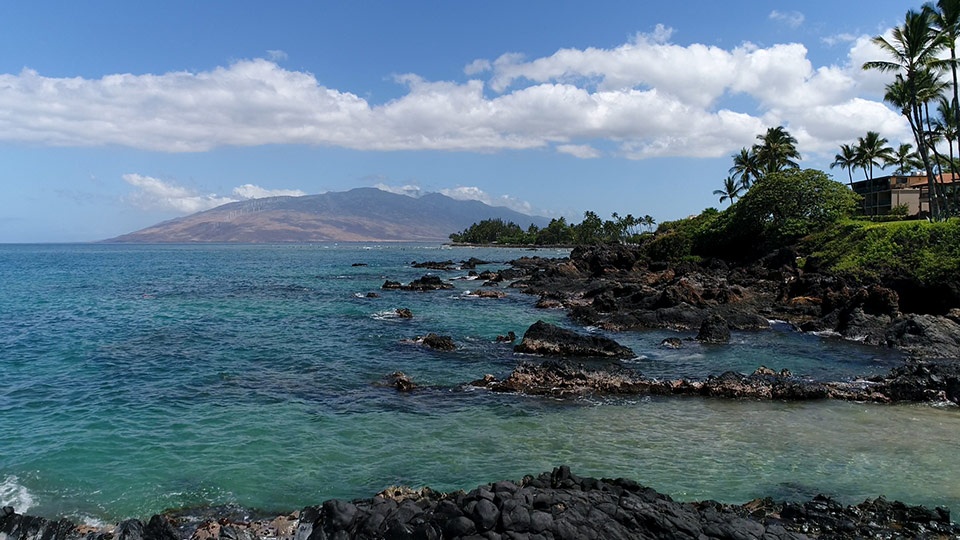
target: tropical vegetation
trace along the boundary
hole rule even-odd
[[[877,35],[872,41],[886,53],[886,58],[863,63],[863,69],[893,73],[895,78],[886,87],[885,100],[901,112],[910,125],[919,162],[927,179],[931,220],[940,221],[958,213],[955,198],[949,195],[943,184],[944,165],[953,174],[958,173],[953,144],[958,143],[957,128],[960,124],[960,100],[958,94],[957,69],[955,43],[960,30],[960,0],[939,0],[935,3],[928,3],[920,10],[908,10],[902,24],[894,28],[889,38]],[[947,142],[948,156],[942,156],[939,144]],[[952,82],[944,82],[943,77],[949,71]],[[941,58],[949,50],[950,60]],[[889,165],[893,158],[891,154],[886,158]],[[931,102],[937,115],[931,113]]]
[[[805,251],[809,252],[808,261],[835,273],[857,279],[868,280],[893,276],[903,277],[910,276],[925,284],[946,283],[955,279],[960,270],[960,220],[933,223],[922,221],[879,223],[857,221],[845,221],[832,228],[812,235],[804,240]]]
[[[846,186],[819,170],[801,168],[797,140],[782,126],[772,127],[756,137],[756,143],[731,155],[732,164],[721,188],[713,191],[725,210],[710,208],[690,218],[661,223],[653,233],[655,222],[650,216],[638,219],[629,214],[605,220],[588,211],[580,224],[568,224],[560,217],[541,230],[531,225],[526,231],[511,223],[480,223],[450,237],[457,242],[565,245],[606,242],[635,243],[648,261],[696,261],[707,258],[753,259],[786,247],[803,255],[801,263],[811,269],[823,269],[855,279],[871,280],[893,276],[929,284],[953,280],[960,271],[960,219],[947,219],[960,216],[960,197],[943,185],[948,172],[960,179],[960,105],[955,44],[960,31],[960,0],[941,0],[907,12],[903,23],[889,35],[872,38],[887,57],[863,63],[863,69],[892,73],[883,99],[902,113],[911,128],[913,141],[894,144],[876,130],[841,145],[829,167],[846,171]],[[857,176],[869,181],[888,166],[894,175],[925,175],[929,198],[929,221],[920,220],[879,223],[855,218],[862,198],[851,190]],[[893,220],[907,216],[906,205],[890,209]]]
[[[648,215],[638,218],[630,214],[622,216],[614,212],[609,220],[602,220],[595,212],[587,211],[579,224],[569,224],[564,217],[554,218],[546,227],[540,228],[532,224],[525,230],[515,223],[496,219],[483,220],[458,233],[453,233],[449,237],[454,243],[517,245],[577,245],[607,243],[625,243],[636,242],[642,235],[651,234],[656,221],[652,216]]]
[[[707,209],[696,217],[661,224],[655,235],[643,244],[649,257],[655,260],[673,260],[704,257],[749,258],[792,243],[809,234],[829,227],[853,215],[859,205],[860,197],[822,171],[792,167],[765,175],[751,186],[738,200],[725,210]]]
[[[761,180],[766,176],[790,168],[799,168],[797,161],[802,158],[796,147],[797,141],[782,125],[769,129],[763,134],[757,136],[758,142],[748,149],[745,147],[731,157],[733,161],[733,165],[729,170],[730,175],[727,180],[739,181],[741,190],[748,190],[754,182]],[[727,199],[735,199],[738,194],[731,197],[731,190],[727,189],[721,199],[721,203]],[[717,190],[713,194],[720,194]]]

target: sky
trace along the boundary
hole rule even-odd
[[[713,190],[722,188],[733,155],[769,128],[782,125],[797,139],[803,167],[824,169],[845,182],[847,172],[828,169],[839,147],[875,130],[895,144],[910,141],[907,122],[881,100],[892,75],[860,69],[864,61],[887,58],[869,39],[901,23],[907,10],[919,8],[921,2],[744,0],[671,2],[534,0],[434,1],[187,1],[141,2],[92,0],[88,2],[1,2],[0,16],[0,243],[83,242],[105,239],[232,201],[275,195],[306,195],[371,186],[413,196],[433,191],[578,223],[585,211],[653,216],[658,222],[682,218],[721,205]]]

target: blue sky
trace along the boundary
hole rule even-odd
[[[920,2],[689,1],[680,2],[451,1],[11,2],[0,3],[0,242],[72,242],[104,239],[225,202],[275,194],[310,194],[373,186],[404,193],[437,192],[579,221],[585,210],[676,219],[719,204],[712,191],[721,187],[733,154],[768,127],[783,125],[799,140],[803,166],[826,169],[838,147],[874,129],[894,143],[909,140],[907,124],[880,100],[888,75],[860,71],[861,62],[883,57],[868,39],[887,31]]]

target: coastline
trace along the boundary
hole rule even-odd
[[[600,479],[578,476],[563,466],[536,476],[527,476],[519,481],[500,481],[480,486],[468,492],[441,493],[425,488],[389,487],[371,498],[348,501],[334,499],[271,519],[252,520],[229,514],[192,518],[183,511],[154,515],[146,523],[129,519],[110,527],[80,527],[66,520],[55,521],[17,514],[9,506],[0,510],[0,540],[299,540],[403,538],[472,539],[692,538],[725,540],[756,538],[801,540],[811,538],[853,539],[858,538],[960,538],[960,526],[951,521],[948,509],[905,505],[879,498],[846,507],[822,495],[801,503],[756,499],[743,504],[722,504],[714,501],[680,502],[629,479]]]
[[[428,393],[424,398],[425,400],[429,400],[431,397],[433,395]],[[594,472],[596,474],[602,474],[603,472],[604,471],[600,471],[599,473],[596,473],[596,469]],[[355,302],[365,302],[365,300],[358,300]],[[500,475],[491,475],[495,478],[499,476]],[[903,500],[912,500],[908,497]],[[533,271],[533,274],[536,274],[537,272],[538,271]],[[519,286],[518,289],[522,288],[522,283],[520,288]],[[583,292],[582,288],[581,290],[581,294]],[[421,312],[418,312],[418,314],[419,316]],[[518,283],[520,282],[516,282],[514,283]],[[545,271],[550,271],[548,270],[547,270]],[[506,287],[503,288],[506,289]],[[550,311],[548,310],[547,310],[548,312]],[[283,508],[283,506],[280,507]]]

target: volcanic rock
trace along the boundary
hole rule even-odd
[[[454,269],[454,262],[450,259],[445,261],[433,261],[417,262],[415,261],[411,262],[411,266],[415,268],[421,268],[448,271]]]
[[[402,372],[398,371],[386,376],[381,382],[377,383],[377,386],[381,386],[392,387],[401,392],[408,392],[418,387],[409,376]]]
[[[702,343],[717,344],[722,344],[729,343],[731,334],[726,320],[719,315],[713,314],[706,318],[701,325],[698,333],[696,339]]]
[[[456,345],[451,336],[442,336],[434,333],[430,333],[421,338],[417,338],[417,341],[421,343],[425,346],[435,350],[448,351],[456,350]]]
[[[722,504],[714,501],[680,502],[632,480],[581,477],[562,466],[536,476],[526,476],[520,482],[503,481],[479,486],[468,492],[439,493],[429,489],[390,488],[371,498],[350,501],[332,500],[302,509],[295,527],[285,526],[295,540],[424,538],[440,539],[495,538],[611,539],[668,538],[708,540],[758,539],[799,540],[822,537],[838,540],[869,538],[960,538],[960,526],[951,522],[948,509],[927,509],[881,498],[846,507],[822,495],[806,502],[779,503],[769,499],[758,499],[743,505]],[[179,534],[163,516],[153,516],[147,525],[132,519],[120,524],[112,531],[82,533],[72,523],[20,515],[6,509],[0,513],[0,538],[14,540],[177,540],[191,537],[189,530]],[[195,536],[215,540],[264,540],[281,538],[268,527],[257,527],[224,519]]]
[[[525,333],[520,343],[514,347],[515,352],[550,356],[573,357],[600,357],[625,359],[637,357],[635,353],[627,347],[621,345],[615,341],[605,337],[579,334],[545,322],[541,320],[531,325]]]

